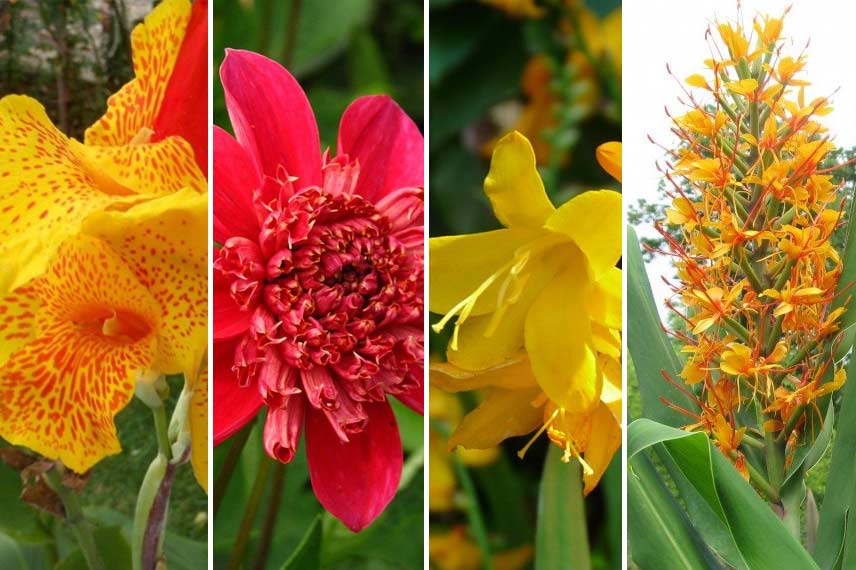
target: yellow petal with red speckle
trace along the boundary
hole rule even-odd
[[[144,129],[151,129],[160,110],[168,83],[180,51],[191,13],[191,3],[187,0],[164,0],[132,31],[131,40],[135,73],[136,77],[108,99],[108,108],[104,115],[85,132],[86,145],[109,146],[129,144]]]
[[[0,100],[0,260],[0,296],[4,296],[43,272],[58,246],[65,238],[77,232],[81,222],[89,213],[115,205],[140,201],[141,196],[127,196],[133,193],[101,173],[90,169],[72,147],[68,138],[52,125],[41,104],[31,98],[20,96],[7,96]]]
[[[12,444],[25,446],[46,457],[59,460],[76,472],[83,473],[103,458],[120,450],[113,418],[133,398],[135,371],[149,366],[154,358],[158,312],[157,302],[112,249],[105,243],[91,237],[79,235],[69,239],[60,247],[45,274],[34,283],[33,293],[41,301],[32,322],[33,336],[7,359],[0,374],[0,435]]]
[[[207,194],[200,194],[190,189],[184,190],[137,205],[123,212],[100,212],[90,217],[84,225],[83,232],[104,240],[114,248],[159,303],[161,326],[157,329],[158,355],[152,367],[155,371],[167,374],[183,373],[187,379],[197,375],[207,347]]]
[[[193,389],[189,419],[191,436],[191,464],[197,480],[204,490],[208,493],[208,372],[206,366]]]

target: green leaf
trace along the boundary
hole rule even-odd
[[[856,223],[852,223],[853,217],[856,213],[856,199],[851,199],[850,208],[846,218],[848,222],[844,252],[842,258],[842,270],[831,309],[832,310],[845,305],[849,298],[856,298]],[[843,358],[856,339],[856,311],[855,302],[851,300],[848,310],[843,314],[838,323],[841,330],[837,337],[838,347],[836,358]]]
[[[424,433],[424,421],[422,416],[405,405],[395,398],[388,398],[396,418],[401,438],[403,447],[406,452],[413,452],[423,447]]]
[[[550,445],[545,461],[539,497],[535,550],[535,570],[549,570],[560,568],[569,570],[590,569],[591,565],[582,483],[581,468],[579,462],[562,463],[561,458],[561,450],[556,446]]]
[[[609,549],[610,569],[615,570],[621,570],[624,566],[622,555],[622,477],[623,470],[622,453],[620,448],[614,456],[599,485],[604,491],[606,506],[606,513],[607,537]]]
[[[633,459],[628,477],[628,531],[629,545],[634,562],[644,570],[709,570],[709,566],[697,536],[685,514],[670,493],[648,457],[640,453]]]
[[[46,547],[20,543],[5,534],[0,533],[0,567],[4,570],[42,570],[50,567],[48,552]]]
[[[747,567],[753,570],[818,570],[818,566],[804,548],[788,531],[769,506],[759,496],[756,490],[744,480],[728,459],[711,446],[706,434],[682,431],[647,419],[641,419],[632,423],[628,430],[628,461],[632,460],[642,450],[661,444],[668,450],[676,464],[708,504],[716,516],[724,523]]]
[[[320,559],[322,532],[322,518],[319,514],[313,521],[297,548],[287,562],[282,566],[282,570],[317,570],[320,566]]]
[[[22,484],[19,473],[13,470],[4,464],[0,463],[0,513],[0,531],[16,541],[33,544],[45,543],[51,540],[50,536],[39,522],[38,517],[38,512],[20,499]]]
[[[856,497],[856,415],[856,371],[856,359],[852,357],[847,371],[849,380],[842,389],[843,397],[835,444],[833,448],[827,484],[821,509],[814,554],[815,559],[823,570],[843,569],[856,567]]]
[[[633,228],[628,225],[627,264],[628,269],[627,286],[627,343],[637,375],[644,416],[660,423],[675,427],[679,427],[688,423],[687,417],[663,404],[661,398],[688,411],[696,411],[697,407],[686,394],[665,380],[662,374],[666,374],[675,381],[680,382],[679,375],[681,364],[661,325],[636,234]]]
[[[120,527],[115,526],[97,528],[93,531],[97,549],[105,567],[109,569],[131,568],[131,549]],[[56,566],[54,570],[90,570],[80,549],[76,548]]]

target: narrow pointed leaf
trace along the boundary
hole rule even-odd
[[[823,570],[833,570],[837,568],[856,568],[856,521],[854,515],[856,511],[856,430],[856,381],[852,380],[856,372],[856,359],[851,358],[848,368],[848,381],[843,388],[843,398],[835,443],[833,448],[827,485],[821,510],[814,555],[815,559]],[[839,561],[843,561],[841,566],[837,565]],[[843,560],[846,555],[849,559]]]
[[[314,520],[294,552],[281,568],[281,570],[317,570],[320,566],[320,556],[322,536],[322,531],[321,516],[319,515]]]
[[[627,303],[627,343],[637,373],[644,416],[661,423],[674,427],[679,427],[688,423],[688,418],[664,405],[662,398],[686,410],[695,411],[695,405],[686,395],[664,379],[663,373],[680,382],[678,375],[681,369],[680,361],[662,329],[636,234],[632,227],[627,227],[628,298]]]
[[[575,461],[566,464],[560,460],[561,452],[556,446],[551,445],[546,458],[540,488],[536,537],[535,570],[549,570],[560,568],[571,570],[589,570],[591,566],[580,464]]]

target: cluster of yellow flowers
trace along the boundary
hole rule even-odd
[[[581,193],[556,209],[550,201],[539,176],[532,144],[515,131],[498,142],[484,188],[503,229],[476,234],[430,239],[430,311],[446,315],[434,328],[439,331],[456,318],[446,362],[432,364],[431,384],[449,392],[491,388],[481,405],[465,417],[450,438],[449,446],[482,449],[492,448],[506,438],[537,431],[534,439],[544,432],[563,450],[565,462],[575,458],[583,465],[586,494],[594,488],[621,442],[621,270],[616,266],[621,254],[621,195],[608,189]],[[599,148],[598,157],[604,167],[621,181],[621,144],[609,143]]]
[[[822,417],[817,400],[841,387],[847,378],[843,369],[836,370],[830,341],[845,307],[832,308],[842,263],[829,238],[843,221],[840,185],[821,164],[834,147],[817,118],[832,111],[825,97],[805,101],[806,82],[798,77],[806,58],[781,55],[782,18],[758,17],[753,21],[754,39],[740,25],[718,24],[720,44],[712,40],[712,58],[706,61],[708,73],[689,76],[686,100],[692,109],[674,120],[674,131],[681,139],[666,173],[673,205],[666,212],[668,224],[678,227],[679,240],[660,227],[675,258],[680,282],[674,288],[687,312],[672,307],[685,322],[686,332],[676,331],[687,359],[680,377],[696,390],[700,412],[690,428],[709,433],[721,451],[747,476],[741,444],[755,444],[757,435],[784,449],[786,470],[810,413]],[[754,410],[759,417],[748,425],[741,410]]]

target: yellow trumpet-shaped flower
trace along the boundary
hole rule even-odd
[[[135,380],[141,370],[167,374],[183,373],[189,379],[199,372],[207,341],[207,197],[188,188],[168,196],[140,204],[121,212],[102,212],[88,218],[80,233],[70,237],[57,248],[44,274],[0,301],[0,435],[12,444],[25,446],[46,457],[59,460],[76,472],[84,472],[103,458],[120,450],[113,419],[134,395]]]
[[[434,366],[436,383],[449,390],[495,387],[484,402],[462,422],[449,444],[478,448],[491,447],[507,437],[528,433],[539,427],[565,450],[565,460],[575,456],[584,463],[587,490],[591,490],[607,465],[589,465],[581,458],[605,449],[606,464],[620,442],[620,407],[621,299],[621,271],[615,267],[621,252],[621,196],[606,189],[582,193],[556,209],[549,200],[535,166],[535,155],[528,140],[515,131],[498,142],[484,189],[504,229],[477,234],[430,239],[430,310],[446,315],[435,327],[438,331],[457,317],[447,355],[448,363]],[[600,154],[613,170],[621,170],[614,160],[621,155],[614,149]]]

